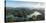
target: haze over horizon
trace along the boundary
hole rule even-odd
[[[41,2],[36,2],[24,1],[13,1],[15,0],[11,1],[13,0],[7,0],[9,1],[6,0],[6,7],[14,7],[12,8],[20,7],[24,7],[33,8],[34,6],[34,8],[45,7],[40,5],[44,5],[39,3],[43,3]]]

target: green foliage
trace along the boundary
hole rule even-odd
[[[14,16],[11,15],[7,17],[7,21],[9,22],[13,22],[14,20]]]

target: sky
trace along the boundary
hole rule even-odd
[[[27,1],[38,2],[43,2],[45,0],[5,0],[8,1]]]
[[[6,1],[6,7],[16,7],[14,8],[19,7],[30,7],[31,9],[32,6],[38,8],[36,7],[40,7],[40,3],[32,3],[34,4],[30,3],[35,0],[7,0]],[[40,0],[40,1],[41,1],[42,0]],[[39,1],[37,1],[37,2],[38,2]],[[42,5],[42,7],[43,7],[43,6]],[[36,2],[36,1],[35,1],[35,2]]]
[[[27,2],[21,1],[6,1],[6,7],[31,7],[32,5],[32,4]]]

